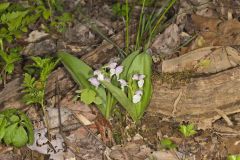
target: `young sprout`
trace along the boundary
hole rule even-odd
[[[132,103],[136,103],[140,102],[143,94],[143,91],[142,90],[138,90],[135,92],[135,96],[134,94],[132,101],[134,102]]]

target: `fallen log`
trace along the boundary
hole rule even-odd
[[[199,128],[204,129],[211,127],[212,123],[222,117],[226,119],[227,115],[240,112],[240,72],[240,67],[236,68],[208,76],[199,78],[191,78],[190,82],[184,85],[180,85],[176,88],[172,89],[170,84],[164,83],[158,78],[153,80],[153,85],[154,90],[152,99],[147,111],[148,113],[153,114],[159,113],[170,117],[174,117],[178,121],[188,121],[192,123],[197,123]]]

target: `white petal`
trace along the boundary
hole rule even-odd
[[[125,88],[123,87],[127,86],[127,82],[125,80],[121,79],[117,80],[120,82],[121,88]]]
[[[123,66],[119,66],[115,68],[116,75],[120,75],[118,74],[122,73],[123,69]]]
[[[98,78],[99,81],[103,81],[104,79],[104,75],[102,74],[98,74],[97,80]]]
[[[141,74],[139,76],[139,80],[141,80],[145,78],[145,75]]]
[[[144,80],[142,79],[141,78],[138,82],[138,87],[141,88],[142,88],[144,84]]]
[[[132,78],[134,80],[138,80],[139,79],[139,75],[138,74],[134,74]]]
[[[141,96],[139,95],[134,95],[133,97],[133,101],[132,99],[133,103],[137,103],[141,101]]]
[[[95,75],[97,75],[101,74],[101,71],[100,70],[96,70],[92,73]]]
[[[117,65],[118,64],[114,62],[109,64],[108,65],[107,67],[111,69],[115,69]]]
[[[142,96],[143,95],[143,91],[141,90],[137,90],[135,93],[135,95],[138,95]]]
[[[98,78],[93,77],[91,78],[88,79],[88,80],[93,86],[97,87],[101,84],[100,83],[97,79]]]

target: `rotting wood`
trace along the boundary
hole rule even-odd
[[[188,70],[193,71],[197,73],[205,73],[207,74],[212,73],[216,73],[230,68],[235,67],[240,64],[240,59],[239,52],[235,49],[231,47],[217,46],[213,46],[215,47],[207,47],[194,50],[187,53],[179,57],[168,60],[163,61],[162,66],[162,71],[163,73],[167,73],[180,72]]]
[[[60,92],[63,96],[65,94],[74,87],[74,84],[67,72],[62,68],[59,68],[54,71],[51,74],[48,79],[48,81],[46,89],[47,98],[49,98],[55,95],[55,87],[56,87],[55,83],[57,79],[56,77],[58,77],[58,81],[60,90]],[[23,78],[16,78],[8,83],[2,91],[0,91],[0,104],[4,103],[4,102],[12,100],[17,101],[21,101],[22,94],[21,91],[23,89],[21,85],[22,85]],[[3,106],[6,107],[11,107],[9,106]]]
[[[182,89],[184,88],[184,91],[177,105],[175,116],[176,121],[187,121],[199,124],[199,128],[205,129],[211,127],[212,123],[221,117],[217,111],[216,113],[216,109],[221,111],[227,115],[240,112],[240,73],[240,67],[239,67],[209,76],[198,78],[192,78],[190,82],[184,86],[177,86],[179,87],[171,90],[170,84],[163,83],[159,80],[154,79],[153,88],[154,88],[153,95],[150,105],[147,110],[150,114],[154,114],[159,113],[171,117],[174,109],[174,103]]]

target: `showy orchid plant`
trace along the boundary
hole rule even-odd
[[[110,117],[113,106],[118,102],[125,108],[134,121],[138,121],[142,116],[148,104],[149,104],[152,92],[151,77],[151,68],[152,60],[150,55],[146,52],[140,53],[137,51],[131,54],[119,65],[115,62],[111,62],[97,70],[93,71],[92,68],[79,59],[67,53],[58,53],[61,60],[64,65],[70,73],[75,81],[80,85],[83,90],[81,92],[81,100],[88,104],[95,103],[104,116],[108,119]]]

